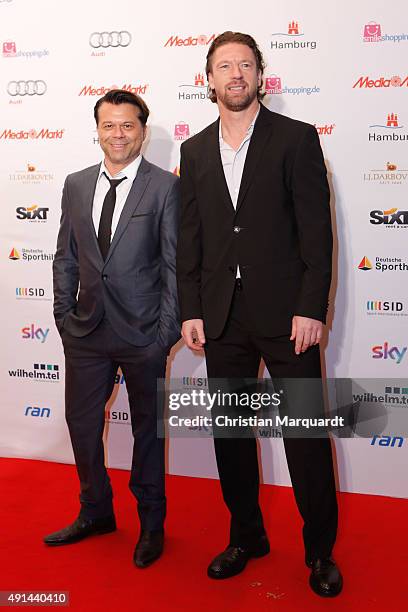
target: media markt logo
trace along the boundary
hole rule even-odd
[[[281,77],[276,75],[270,75],[265,78],[265,93],[271,95],[278,95],[282,94],[295,95],[309,95],[321,92],[320,91],[320,88],[315,85],[311,86],[290,87],[286,85],[283,86]]]
[[[394,162],[387,162],[383,169],[373,169],[363,173],[363,180],[366,182],[370,182],[383,185],[399,185],[404,184],[408,176],[408,169],[400,169]]]
[[[405,127],[399,123],[400,122],[398,114],[393,112],[388,114],[385,122],[381,124],[375,124],[369,125],[369,129],[374,131],[368,131],[368,142],[380,142],[389,141],[393,142],[398,141],[404,141],[408,140],[408,134],[400,131]]]
[[[44,48],[39,49],[25,50],[19,50],[15,41],[6,41],[2,43],[2,54],[4,58],[17,58],[34,59],[32,58],[40,59],[49,56],[49,50]]]
[[[329,124],[325,123],[327,124],[323,124],[319,125],[315,124],[314,125],[319,135],[319,136],[328,135],[332,135],[335,127],[334,123]]]
[[[408,315],[405,311],[405,307],[403,302],[398,301],[382,300],[367,300],[365,304],[366,310],[366,314],[370,316],[408,316]]]
[[[51,130],[48,128],[42,128],[38,131],[34,129],[26,130],[15,131],[10,129],[4,129],[0,134],[0,139],[9,140],[55,140],[62,139],[65,131],[65,129],[55,130]]]
[[[396,34],[389,34],[383,33],[381,24],[374,21],[370,21],[364,25],[363,30],[363,42],[370,43],[392,42],[395,43],[406,42],[408,39],[408,34],[404,33]]]
[[[408,263],[400,257],[382,257],[376,256],[374,270],[381,272],[397,272],[408,271]],[[370,260],[367,256],[364,256],[358,265],[358,269],[364,271],[368,271],[373,270],[373,266]]]
[[[380,210],[374,210],[370,212],[370,224],[375,225],[380,225],[386,227],[388,230],[389,228],[396,229],[404,229],[408,227],[408,211],[404,210],[400,210],[396,207],[390,208],[392,209],[382,211]]]
[[[17,300],[34,300],[47,301],[51,301],[52,297],[47,297],[45,289],[42,287],[15,287],[15,296]]]
[[[27,370],[23,368],[12,369],[8,370],[9,376],[12,378],[27,379],[42,382],[48,382],[55,383],[60,381],[60,368],[58,364],[33,363],[33,369]]]
[[[197,36],[189,36],[185,38],[175,35],[170,36],[166,42],[165,41],[164,47],[179,47],[204,46],[208,46],[212,43],[215,38],[215,34],[207,35],[201,34]]]
[[[207,100],[207,89],[204,78],[204,74],[198,71],[194,76],[194,83],[180,84],[179,87],[178,99],[182,101],[201,100]]]
[[[408,87],[408,76],[401,77],[397,75],[392,76],[388,77],[381,76],[373,79],[368,76],[362,76],[354,83],[353,88],[357,88],[361,89],[364,88],[368,89],[375,88],[385,88],[394,87],[398,88],[403,87]]]
[[[36,204],[29,207],[16,207],[16,218],[20,220],[27,220],[31,222],[46,222],[49,210],[49,208],[45,207],[40,207]]]
[[[130,92],[137,95],[145,95],[149,84],[137,85],[129,83],[125,83],[120,87],[116,85],[108,86],[104,86],[84,85],[80,90],[78,96],[96,96],[100,97],[103,96],[110,91],[114,89],[118,89]]]
[[[371,350],[373,359],[383,359],[385,360],[389,359],[393,361],[398,365],[402,362],[405,356],[408,347],[403,347],[391,346],[389,342],[387,341],[381,345],[373,346]]]
[[[13,182],[18,182],[21,184],[39,184],[43,182],[48,182],[53,180],[54,178],[53,174],[46,172],[47,171],[37,169],[36,166],[31,163],[26,163],[26,169],[22,170],[17,170],[13,173],[9,173],[9,180]]]
[[[293,20],[287,24],[287,32],[276,32],[271,34],[272,39],[271,44],[271,49],[276,50],[299,49],[304,49],[315,50],[317,46],[317,41],[304,39],[304,34],[299,26],[298,21]]]
[[[21,261],[29,263],[48,262],[52,262],[54,258],[54,253],[46,252],[41,249],[29,249],[23,248],[17,249],[13,247],[10,252],[8,258],[13,261]]]

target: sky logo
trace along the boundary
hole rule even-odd
[[[39,327],[37,329],[34,323],[28,326],[21,329],[22,337],[23,339],[38,340],[43,344],[46,340],[49,332],[49,328],[43,329]]]
[[[400,349],[398,347],[394,346],[390,348],[388,342],[384,342],[384,345],[380,345],[372,347],[372,358],[377,359],[390,359],[394,360],[398,364],[400,364],[404,358],[408,347],[404,347]]]

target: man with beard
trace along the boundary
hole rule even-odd
[[[226,31],[214,40],[208,52],[206,68],[210,100],[218,104],[220,118],[183,144],[181,150],[181,179],[182,207],[177,258],[177,273],[183,337],[188,347],[195,351],[205,348],[208,378],[236,379],[257,378],[261,356],[272,377],[321,379],[319,343],[326,315],[331,277],[332,238],[328,186],[324,161],[315,127],[269,111],[260,103],[264,62],[255,40],[249,35]],[[331,555],[337,528],[337,504],[330,442],[328,438],[284,437],[285,450],[297,505],[304,521],[303,535],[306,565],[311,568],[310,586],[320,596],[335,596],[342,590],[342,577]],[[231,515],[230,541],[228,547],[212,561],[208,569],[210,578],[228,578],[242,571],[250,558],[267,555],[269,547],[258,500],[259,480],[256,440],[252,437],[213,437],[223,496]]]

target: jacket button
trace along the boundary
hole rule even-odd
[[[239,233],[241,231],[241,227],[237,226],[233,226],[235,227],[233,229],[234,233]]]
[[[107,274],[103,274],[102,277],[103,280],[107,280],[108,276]]]

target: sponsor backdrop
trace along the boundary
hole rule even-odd
[[[0,437],[1,455],[73,462],[73,458],[64,419],[64,361],[61,343],[53,322],[51,269],[59,223],[61,190],[66,174],[101,160],[93,117],[95,100],[114,86],[143,95],[151,110],[149,134],[145,147],[146,158],[171,171],[178,172],[180,143],[217,118],[217,107],[206,99],[205,55],[214,36],[229,28],[254,34],[268,62],[265,73],[266,105],[273,110],[314,124],[320,135],[330,179],[337,256],[325,348],[327,374],[331,377],[365,378],[364,399],[366,412],[397,403],[404,420],[408,395],[408,281],[408,109],[407,98],[408,6],[400,0],[390,10],[382,1],[360,0],[350,13],[321,0],[306,3],[296,0],[259,1],[250,9],[245,2],[209,0],[202,7],[183,0],[176,3],[153,0],[142,9],[129,0],[61,4],[48,0],[0,0],[0,125],[2,217],[0,270],[2,282],[2,309]],[[406,466],[408,445],[401,431],[386,431],[374,436],[335,439],[339,486],[343,490],[405,497],[407,493]],[[106,414],[107,462],[112,466],[129,468],[131,437],[125,385],[120,372]],[[168,468],[170,473],[217,477],[211,439],[204,430],[204,438],[171,439],[168,446]],[[183,381],[184,388],[206,385],[204,358],[191,354],[179,343],[170,356],[168,374]],[[290,485],[281,439],[277,436],[260,442],[264,482]]]

